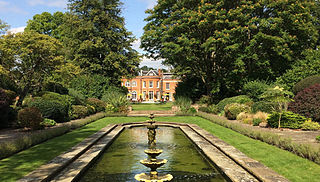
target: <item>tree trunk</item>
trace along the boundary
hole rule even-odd
[[[21,93],[19,94],[19,98],[16,105],[18,107],[22,106],[22,103],[27,94],[29,90],[29,87],[25,87]]]
[[[279,115],[278,126],[278,130],[281,126],[281,120],[282,112],[280,112]]]

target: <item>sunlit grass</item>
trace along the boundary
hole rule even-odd
[[[173,106],[172,102],[168,102],[164,104],[154,103],[144,103],[132,104],[132,107],[133,111],[150,110],[158,110],[162,111],[167,110],[171,110],[172,104]]]

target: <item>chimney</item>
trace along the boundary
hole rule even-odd
[[[158,72],[159,76],[162,76],[162,70],[160,69],[158,69]]]

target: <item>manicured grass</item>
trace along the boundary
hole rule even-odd
[[[301,182],[315,182],[320,180],[320,166],[314,163],[286,151],[259,141],[249,138],[234,131],[213,123],[205,119],[198,117],[182,117],[160,117],[156,118],[157,121],[180,122],[197,124],[211,133],[237,148],[248,156],[261,162],[292,181]],[[5,159],[0,161],[0,169],[1,173],[0,177],[0,181],[14,181],[18,179],[47,162],[56,156],[67,150],[88,136],[94,133],[108,124],[113,123],[135,122],[148,120],[146,117],[107,117],[66,134],[43,143]]]
[[[132,107],[133,111],[150,110],[159,110],[163,111],[166,110],[171,110],[172,104],[172,102],[168,102],[164,104],[150,103],[144,103],[132,104]]]

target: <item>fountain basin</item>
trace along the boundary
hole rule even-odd
[[[169,174],[161,175],[157,175],[157,179],[156,180],[151,178],[150,175],[151,177],[151,175],[144,173],[140,173],[142,174],[137,174],[135,177],[135,178],[137,181],[150,182],[162,182],[171,181],[173,178],[173,176]]]
[[[158,126],[169,126],[179,128],[192,141],[194,146],[199,149],[204,156],[220,171],[227,181],[251,181],[262,181],[271,182],[275,181],[287,182],[288,180],[273,171],[260,163],[246,156],[238,150],[222,141],[196,125],[176,123],[165,123],[157,123]],[[25,182],[28,181],[79,181],[83,173],[104,153],[105,149],[109,150],[113,148],[111,144],[116,137],[126,128],[141,126],[146,126],[148,123],[128,123],[130,124],[110,125],[100,131],[74,147],[69,151],[55,158],[47,164],[32,172],[20,180]],[[187,173],[191,180],[204,182],[208,176],[215,176],[215,173],[201,174],[183,172],[179,177],[180,171],[172,173],[169,171],[175,177],[172,181],[177,180],[185,181],[183,176]],[[137,156],[138,161],[146,155],[142,151],[140,155]],[[122,169],[122,166],[113,165],[110,170],[118,168]],[[119,174],[129,175],[133,175],[120,170]],[[168,148],[174,148],[176,145],[169,145]],[[164,158],[171,159],[162,154]],[[134,148],[140,145],[130,146]],[[187,152],[183,151],[178,151],[178,153]],[[126,181],[124,180],[114,180],[117,181]],[[125,150],[126,155],[129,153]],[[166,171],[158,171],[162,173]],[[189,162],[193,163],[187,158]],[[124,166],[128,166],[126,163]],[[136,166],[140,166],[138,163]],[[145,148],[146,146],[141,147]]]
[[[162,166],[166,163],[167,163],[167,160],[165,159],[156,159],[155,161],[147,159],[143,159],[145,160],[140,160],[140,163],[149,168],[151,168],[151,171],[153,171]]]

